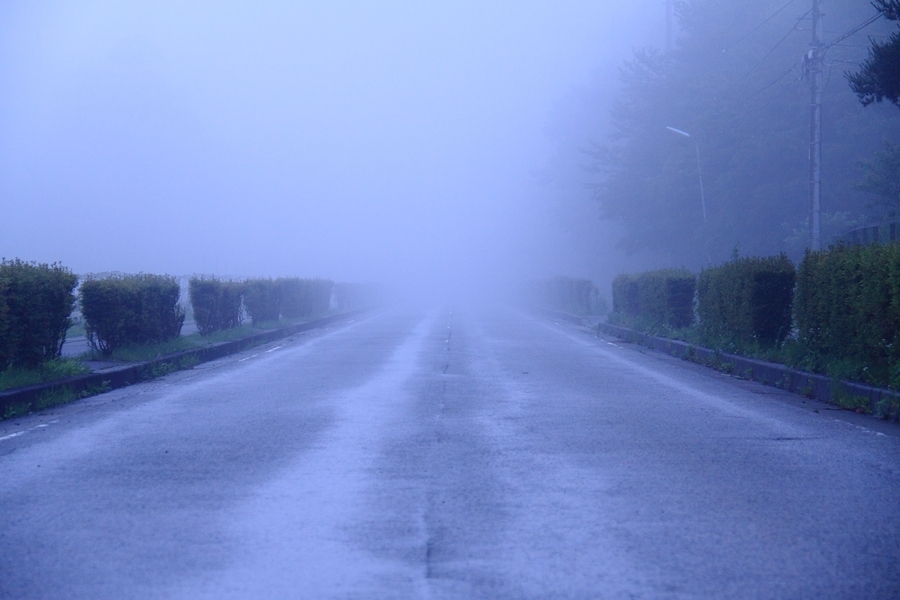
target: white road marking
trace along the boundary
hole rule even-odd
[[[14,433],[10,434],[0,437],[0,441],[14,438],[23,435],[29,431],[39,428],[47,427],[51,424],[59,422],[59,418],[45,423],[39,424],[33,427]]]
[[[272,348],[264,352],[268,353],[272,352],[283,347],[284,346],[279,346]]]
[[[242,362],[250,359],[255,357],[259,355],[260,354],[255,354],[250,356],[239,360],[238,362]]]

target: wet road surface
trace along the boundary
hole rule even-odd
[[[0,598],[900,598],[900,427],[830,409],[791,395],[591,335],[575,326],[513,311],[384,311],[108,394],[0,425]]]

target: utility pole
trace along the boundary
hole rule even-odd
[[[666,53],[671,52],[673,40],[673,18],[674,8],[673,6],[674,0],[666,0]]]
[[[811,99],[809,166],[809,248],[813,250],[821,250],[821,123],[823,47],[821,39],[822,29],[821,19],[822,15],[819,9],[819,0],[812,0],[812,34],[811,47],[806,60],[809,75]]]

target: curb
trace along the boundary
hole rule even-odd
[[[876,416],[896,414],[900,399],[900,393],[859,383],[833,379],[826,376],[790,368],[784,365],[722,352],[676,340],[656,337],[623,327],[601,323],[597,327],[602,331],[630,342],[637,343],[673,356],[714,367],[742,378],[752,380],[816,400],[846,408],[861,408]],[[888,406],[894,410],[883,410]]]
[[[51,382],[0,392],[0,420],[11,407],[19,406],[26,413],[60,403],[46,400],[59,396],[72,399],[94,395],[148,380],[183,368],[187,364],[192,366],[240,352],[248,348],[273,341],[364,313],[370,309],[358,309],[351,311],[252,335],[244,338],[217,343],[207,347],[188,350],[162,356],[153,360],[130,364],[102,371]]]
[[[781,364],[718,351],[677,340],[657,337],[627,328],[600,322],[592,327],[629,342],[635,343],[666,354],[715,368],[741,378],[755,381],[813,399],[849,409],[860,408],[873,415],[886,418],[891,417],[896,419],[900,410],[900,393],[891,390],[845,380],[838,380],[825,376],[791,368]],[[582,318],[572,314],[546,309],[540,309],[541,313],[581,325],[586,321]]]

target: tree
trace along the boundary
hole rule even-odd
[[[864,178],[862,182],[857,185],[857,189],[874,195],[878,198],[873,204],[884,209],[889,217],[896,217],[900,207],[900,146],[885,142],[885,150],[875,153],[873,160],[863,163]]]
[[[864,106],[887,99],[900,108],[900,31],[895,31],[886,42],[871,41],[868,58],[862,64],[859,72],[846,74],[851,88]],[[875,0],[872,5],[886,18],[893,21],[900,21],[900,0]]]
[[[803,13],[784,10],[784,0],[691,0],[676,4],[682,35],[673,51],[640,50],[621,68],[621,85],[611,117],[612,134],[596,146],[594,165],[598,170],[595,192],[602,217],[621,221],[624,233],[619,246],[630,252],[649,251],[661,255],[668,265],[696,268],[726,259],[737,245],[748,255],[768,255],[788,251],[795,260],[801,258],[803,249],[788,242],[793,232],[804,228],[808,213],[809,95],[796,59],[808,52],[809,41],[801,28]],[[900,121],[879,111],[865,111],[848,87],[835,86],[827,90],[823,122],[824,211],[853,221],[863,212],[869,200],[856,186],[858,163],[871,155],[885,137],[900,136]],[[829,12],[829,27],[848,31],[872,12],[868,6],[849,3],[833,6]],[[849,46],[831,48],[826,68],[859,58],[862,51]],[[701,156],[707,218],[703,217],[694,139]],[[671,133],[667,126],[691,133],[693,141]]]

